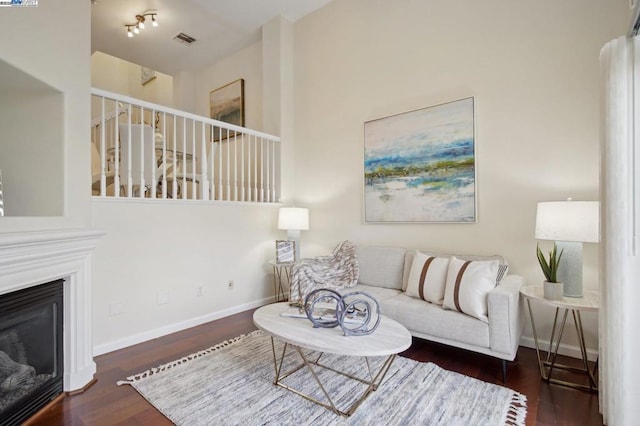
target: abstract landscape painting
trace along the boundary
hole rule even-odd
[[[364,126],[365,151],[364,155],[365,205],[365,222],[476,222],[476,192],[474,114],[474,98],[467,98],[447,103],[366,122]]]
[[[244,109],[244,79],[239,79],[210,92],[210,118],[239,126],[245,126]],[[215,132],[214,141],[220,140],[220,134]],[[228,133],[223,133],[223,138],[226,136],[233,136],[235,132]]]

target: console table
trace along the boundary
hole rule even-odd
[[[520,291],[525,300],[528,307],[541,377],[547,382],[593,392],[597,392],[597,360],[593,369],[589,368],[581,316],[581,311],[597,312],[599,308],[599,292],[591,290],[584,290],[582,298],[565,297],[561,300],[550,300],[544,298],[542,286],[529,285],[522,287]],[[581,352],[583,368],[579,368],[562,364],[556,362],[559,346],[564,330],[567,317],[570,312],[572,314]],[[531,306],[531,300],[556,308],[546,359],[542,359],[535,323]],[[559,379],[552,377],[554,370],[562,370],[585,375],[588,381],[588,385]],[[562,319],[558,330],[558,317],[562,312]]]

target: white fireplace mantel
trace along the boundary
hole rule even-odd
[[[61,229],[55,230],[9,233],[0,233],[0,295],[52,281],[60,278],[64,279],[64,318],[63,322],[64,356],[64,391],[70,391],[81,389],[93,380],[96,370],[96,366],[93,360],[92,337],[92,315],[91,282],[92,252],[103,232],[89,229]]]

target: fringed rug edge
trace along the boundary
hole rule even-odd
[[[134,383],[145,379],[153,375],[170,369],[214,352],[238,343],[250,337],[263,334],[262,330],[256,330],[248,334],[243,334],[232,339],[226,340],[211,347],[191,354],[178,359],[147,370],[141,373],[126,377],[126,380],[121,380],[117,382],[117,386],[126,385],[130,385]]]
[[[509,403],[505,411],[504,417],[506,426],[525,426],[526,417],[527,413],[527,397],[524,395],[515,391],[511,391],[512,395]]]

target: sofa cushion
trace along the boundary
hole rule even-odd
[[[404,259],[406,250],[402,248],[390,247],[364,246],[359,246],[355,249],[359,265],[359,283],[378,287],[391,288],[399,290],[402,288],[403,279]]]
[[[353,292],[360,291],[364,292],[376,299],[380,303],[383,301],[398,295],[401,294],[401,291],[397,289],[392,289],[374,286],[368,286],[359,284],[351,288],[335,289],[337,291],[342,295]]]
[[[452,256],[449,263],[444,303],[445,308],[459,311],[488,323],[487,310],[487,293],[496,286],[496,280],[499,268],[499,264],[498,260],[485,261],[466,261]]]
[[[499,264],[500,264],[499,271],[497,278],[497,282],[498,282],[507,275],[508,269],[508,261],[503,256],[497,255],[467,255],[449,254],[437,253],[427,250],[406,250],[404,265],[405,270],[402,288],[405,292],[407,288],[409,272],[415,255],[418,252],[431,256],[447,257],[449,258],[454,256],[458,258],[458,259],[475,261],[494,260],[498,260]]]
[[[382,314],[403,324],[412,334],[415,332],[437,338],[488,348],[490,344],[489,331],[489,324],[469,316],[453,311],[444,309],[440,306],[417,299],[402,293],[394,297],[379,301]]]
[[[406,291],[407,295],[421,299],[430,302],[442,305],[444,298],[446,281],[449,262],[449,258],[429,256],[417,251],[413,259],[408,279]]]

